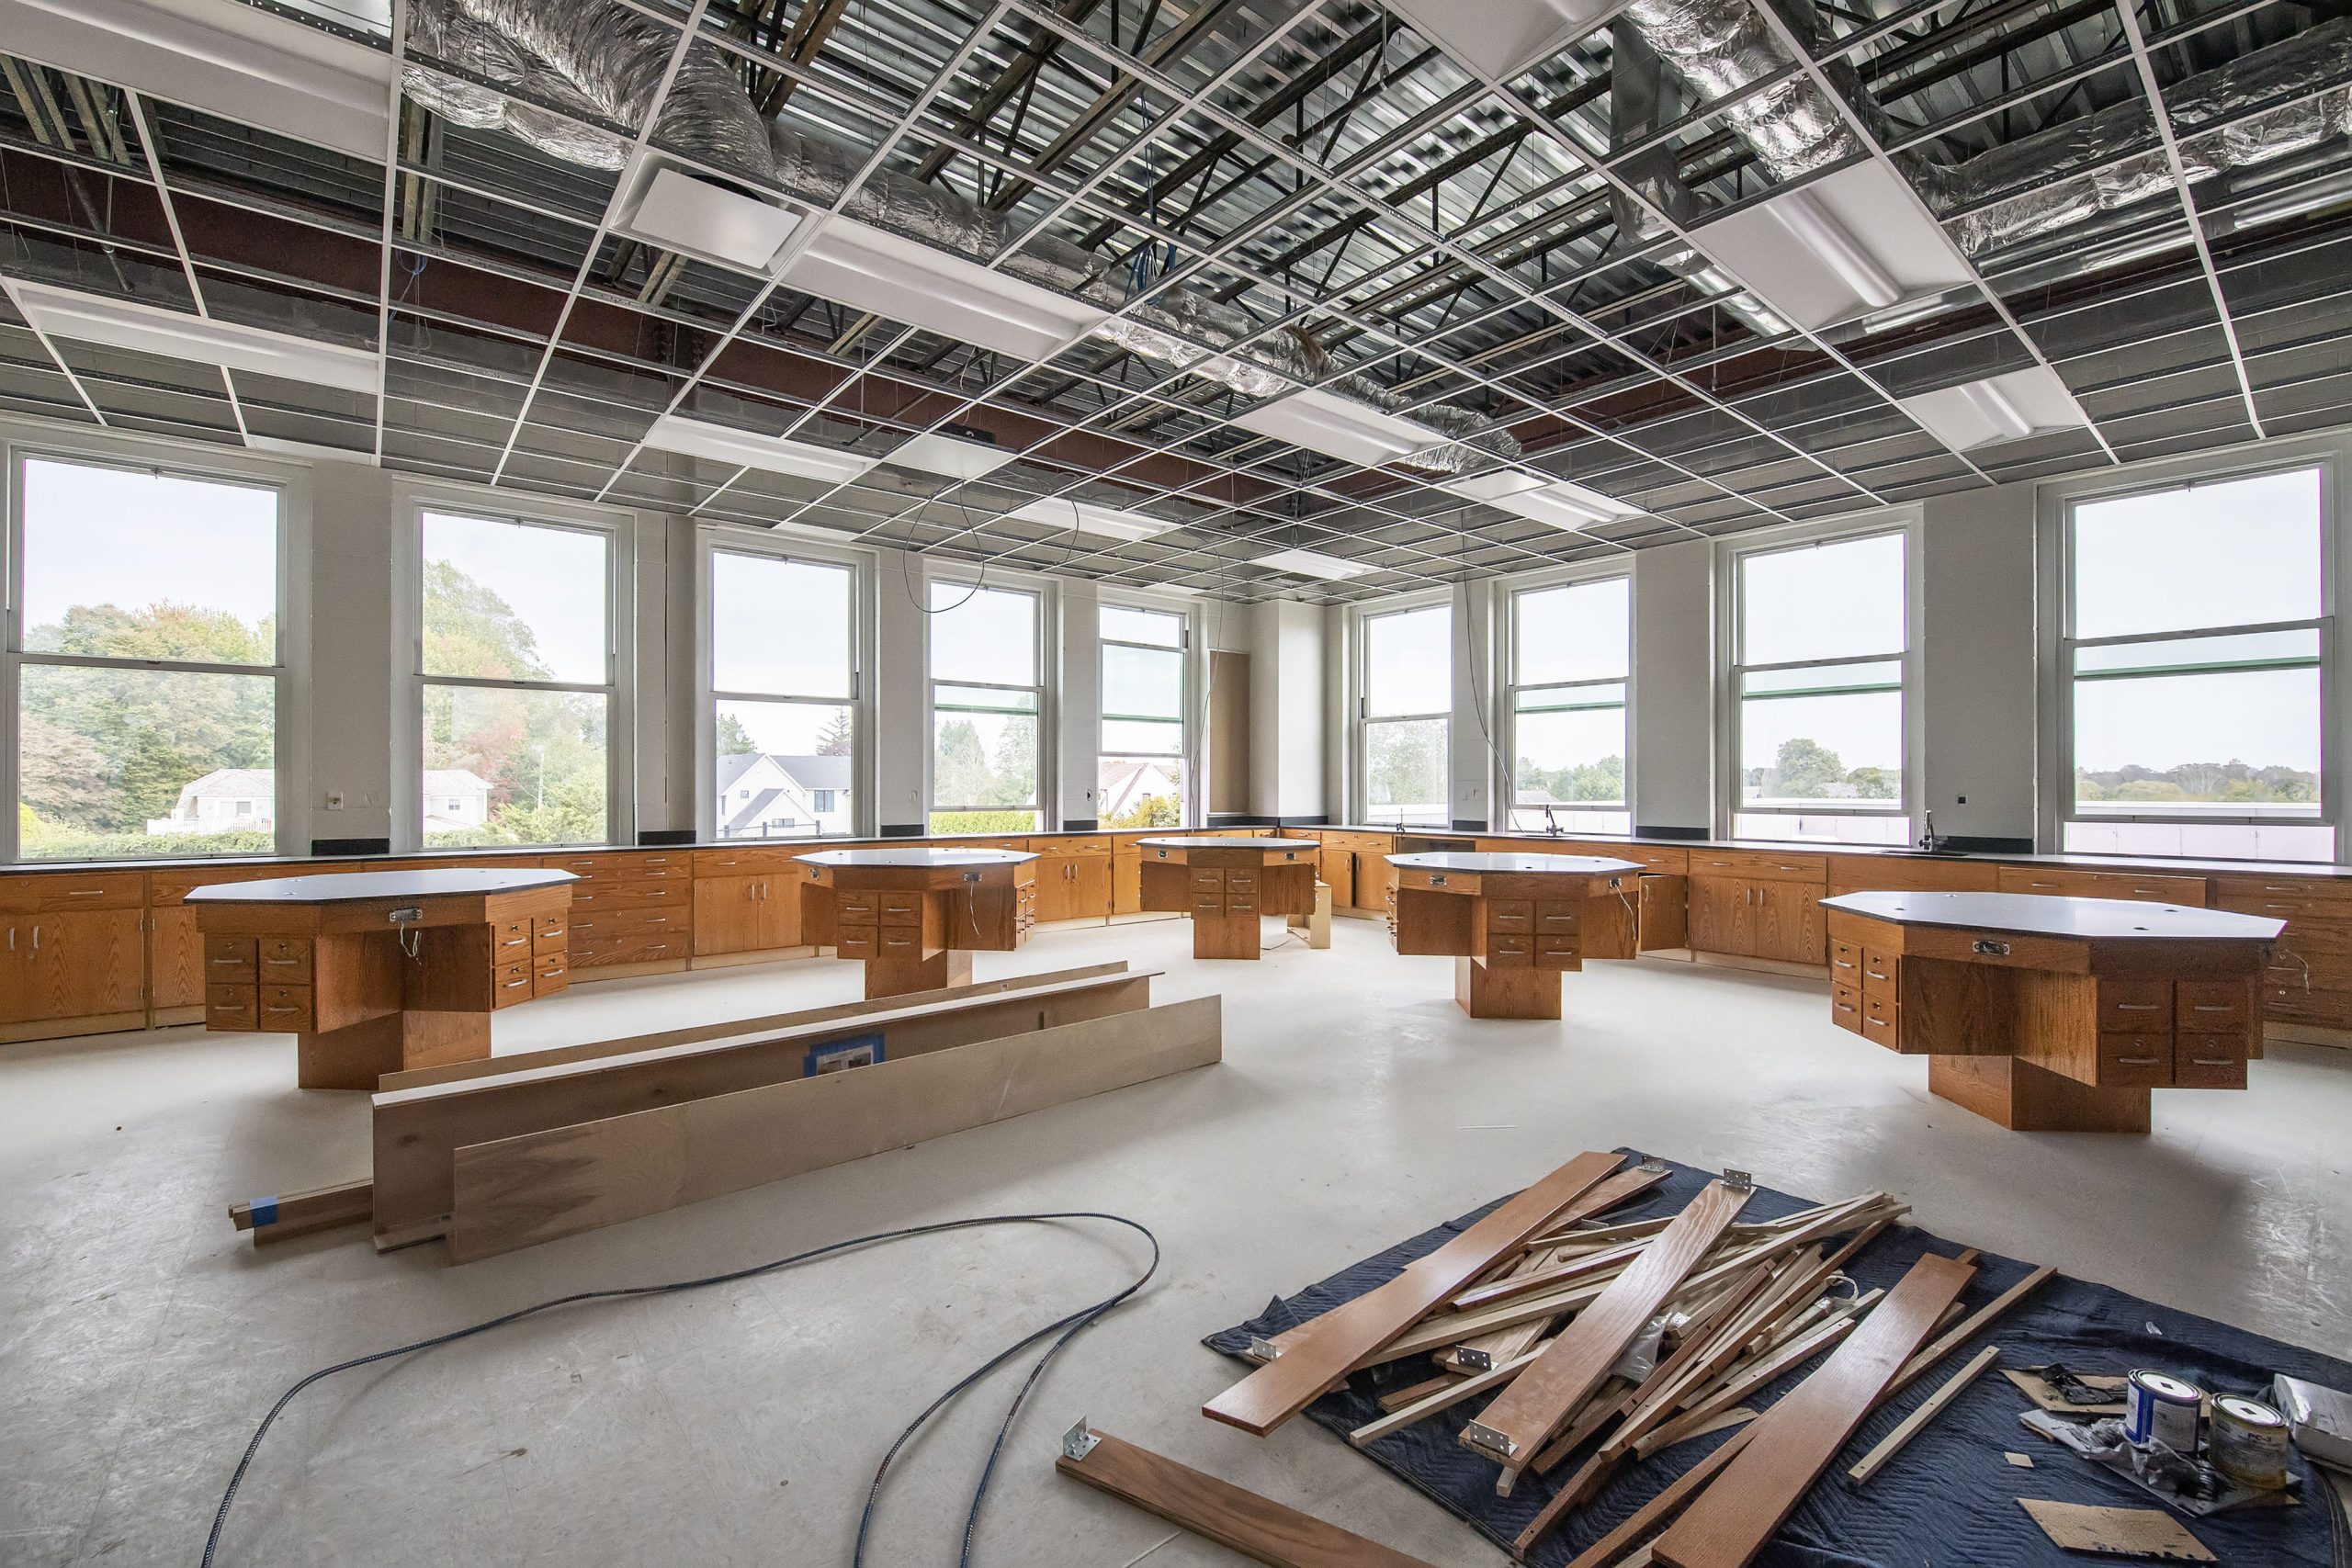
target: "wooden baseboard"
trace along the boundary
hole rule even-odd
[[[1691,949],[1671,948],[1640,950],[1637,954],[1637,959],[1657,959],[1683,964],[1694,964],[1698,956]]]
[[[591,982],[686,972],[691,961],[686,958],[639,963],[571,967],[569,974],[569,985],[573,987]]]
[[[1371,921],[1385,920],[1386,912],[1380,910],[1363,909],[1351,906],[1335,906],[1332,911],[1333,917]]]
[[[915,1144],[1221,1060],[1221,998],[1213,996],[953,1047],[455,1149],[449,1244],[453,1261],[471,1261]]]
[[[2324,1045],[2342,1049],[2352,1050],[2352,1032],[2306,1024],[2268,1021],[2263,1025],[2263,1039],[2281,1042]]]
[[[1758,957],[1698,951],[1693,953],[1694,961],[1701,965],[1722,967],[1817,980],[1826,986],[1828,979],[1827,964],[1808,964]]]
[[[205,1008],[199,1003],[183,1007],[153,1010],[150,1015],[149,1028],[174,1027],[203,1023],[205,1017]]]
[[[814,957],[820,952],[815,946],[805,946],[738,953],[693,955],[687,962],[687,968],[696,971],[775,963]]]
[[[121,1032],[142,1031],[148,1027],[148,1013],[143,1010],[34,1021],[0,1025],[0,1043],[15,1043]]]

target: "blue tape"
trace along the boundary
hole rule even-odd
[[[813,1077],[881,1062],[884,1058],[884,1037],[879,1032],[838,1039],[808,1048],[804,1059],[804,1077]]]
[[[249,1217],[254,1227],[257,1228],[277,1223],[279,1218],[279,1198],[275,1195],[253,1201],[249,1205]]]

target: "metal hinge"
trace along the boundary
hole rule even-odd
[[[1475,1420],[1465,1426],[1462,1434],[1462,1441],[1507,1462],[1516,1456],[1518,1445],[1507,1436]]]
[[[1752,1191],[1755,1186],[1754,1179],[1751,1173],[1744,1170],[1725,1168],[1723,1174],[1723,1181],[1727,1188],[1736,1191]]]
[[[1261,1363],[1271,1363],[1279,1358],[1282,1349],[1271,1339],[1253,1335],[1249,1343],[1247,1353],[1252,1359]]]
[[[1082,1461],[1100,1441],[1100,1438],[1090,1430],[1088,1418],[1082,1416],[1074,1426],[1064,1433],[1061,1438],[1061,1450],[1063,1456],[1073,1461]]]
[[[1475,1371],[1484,1372],[1492,1371],[1494,1367],[1493,1358],[1489,1351],[1466,1346],[1456,1346],[1453,1354],[1457,1366]]]

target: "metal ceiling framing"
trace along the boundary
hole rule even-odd
[[[1568,532],[1447,491],[1442,472],[1343,463],[1236,425],[1260,400],[1091,336],[1024,362],[647,246],[616,234],[628,186],[496,132],[424,123],[399,89],[411,0],[393,0],[390,36],[343,28],[392,59],[384,161],[357,161],[58,71],[62,90],[14,62],[0,98],[0,283],[60,280],[101,254],[122,283],[176,273],[169,305],[211,318],[216,278],[250,325],[257,299],[372,316],[381,377],[368,413],[263,378],[188,383],[0,321],[0,406],[229,443],[296,428],[389,467],[748,525],[800,526],[975,562],[1250,598],[1359,599],[2324,424],[2352,423],[2352,197],[2246,228],[2231,215],[2352,175],[2343,134],[2280,166],[2189,186],[2167,86],[2315,26],[2330,9],[2263,0],[1912,0],[1820,6],[1817,40],[1773,0],[1748,0],[1788,60],[1712,99],[1693,84],[1630,138],[1608,130],[1618,64],[1609,23],[1499,73],[1373,0],[616,0],[676,35],[659,89],[636,124],[596,129],[708,176],[744,181],[654,140],[690,44],[721,50],[763,117],[845,143],[858,173],[816,211],[843,212],[883,170],[946,187],[1001,216],[1017,238],[971,260],[996,271],[1043,235],[1091,251],[1126,322],[1202,292],[1242,312],[1243,334],[1203,348],[1238,360],[1303,332],[1331,359],[1317,385],[1369,375],[1403,412],[1467,407],[1517,438],[1525,468],[1611,493],[1643,514]],[[1777,177],[1740,135],[1738,110],[1795,83],[1823,99],[1865,160],[1895,175],[1920,217],[1947,223],[2010,194],[1938,208],[1917,160],[1960,161],[2138,96],[2173,175],[2165,197],[1965,258],[1968,279],[1916,322],[1783,329],[1676,254],[1707,259],[1705,224],[1846,166]],[[1915,421],[1905,396],[2023,366],[2057,373],[2086,409],[2089,429],[1961,450]],[[643,437],[661,413],[685,413],[879,459],[856,479],[820,484],[658,452]],[[898,439],[976,426],[1002,430],[1014,461],[981,479],[946,480],[889,463]],[[1170,531],[1125,543],[1006,515],[1057,496],[1159,517]],[[315,236],[317,256],[242,253],[218,231],[238,210]],[[1256,557],[1295,547],[1359,562],[1364,575],[1328,583],[1251,567]],[[1643,181],[1662,157],[1690,202],[1674,211]],[[2131,149],[2066,165],[2069,177],[2123,165]],[[403,185],[430,215],[401,227]]]

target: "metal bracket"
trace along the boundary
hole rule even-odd
[[[1430,877],[1430,886],[1433,887],[1446,886],[1448,877],[1442,874],[1432,874]]]
[[[400,925],[419,921],[424,918],[424,911],[421,907],[404,907],[390,910],[388,918],[391,924]]]
[[[1060,1444],[1063,1456],[1073,1461],[1082,1461],[1099,1442],[1100,1438],[1090,1430],[1088,1418],[1082,1416],[1074,1426],[1063,1434]]]
[[[1462,1434],[1462,1442],[1484,1451],[1490,1456],[1507,1463],[1517,1454],[1518,1447],[1508,1436],[1474,1420],[1465,1425]]]
[[[1642,1156],[1637,1168],[1645,1173],[1661,1173],[1668,1169],[1667,1163],[1657,1156]]]
[[[982,874],[976,871],[967,871],[962,874],[962,879],[965,883],[977,884],[982,880]]]
[[[1482,1372],[1493,1371],[1494,1365],[1493,1358],[1489,1351],[1466,1346],[1456,1346],[1453,1352],[1455,1361],[1458,1366],[1471,1371]]]
[[[1278,1359],[1281,1352],[1280,1348],[1271,1339],[1257,1336],[1251,1336],[1247,1352],[1250,1359],[1262,1364],[1270,1363]]]
[[[1723,1181],[1727,1188],[1736,1191],[1753,1191],[1755,1182],[1752,1174],[1748,1171],[1727,1168],[1723,1173]]]
[[[1972,942],[1972,953],[1984,955],[2007,956],[2011,953],[2010,943],[1986,939],[1977,939]]]
[[[1622,891],[1623,880],[1621,876],[1611,876],[1606,884],[1609,891]]]

